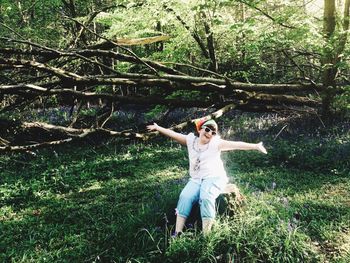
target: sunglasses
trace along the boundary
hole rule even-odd
[[[207,133],[211,132],[212,136],[214,136],[218,133],[217,132],[213,130],[206,126],[201,127],[204,128],[206,133]]]

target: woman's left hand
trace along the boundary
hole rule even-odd
[[[267,154],[267,150],[266,149],[263,145],[263,142],[261,142],[257,144],[257,150],[265,154]]]

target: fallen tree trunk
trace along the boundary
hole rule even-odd
[[[51,89],[29,84],[21,84],[17,85],[0,85],[0,94],[23,95],[29,96],[30,95],[42,96],[59,95],[68,95],[77,98],[89,100],[90,99],[103,99],[109,101],[115,101],[134,104],[155,105],[155,104],[162,105],[188,107],[208,107],[217,104],[223,104],[216,100],[210,100],[206,101],[198,100],[165,99],[153,96],[122,96],[108,93],[86,92],[69,89]],[[231,94],[232,99],[244,100],[242,102],[259,103],[265,103],[268,105],[294,105],[298,106],[302,105],[309,106],[320,106],[320,102],[306,97],[293,96],[287,95],[277,95],[253,93],[236,90]],[[124,79],[119,79],[120,82],[129,83],[129,81]]]
[[[31,107],[30,103],[43,99],[57,101],[58,105],[70,105],[72,113],[75,105],[79,105],[79,113],[83,104],[93,102],[104,110],[96,111],[90,122],[80,122],[78,127],[67,127],[61,126],[56,123],[30,122],[23,122],[20,126],[23,132],[53,135],[36,140],[25,140],[21,144],[10,136],[1,139],[0,152],[17,151],[28,151],[72,142],[78,140],[82,140],[94,135],[148,140],[157,134],[153,133],[135,132],[136,129],[129,131],[118,131],[102,128],[110,119],[116,109],[115,105],[129,105],[145,107],[163,105],[168,108],[210,108],[210,111],[220,109],[210,114],[212,118],[217,118],[233,109],[237,110],[263,112],[276,112],[294,110],[298,108],[312,110],[320,108],[320,100],[318,94],[323,86],[312,82],[271,84],[267,83],[244,83],[236,81],[218,73],[196,68],[200,75],[194,76],[190,75],[191,70],[185,73],[178,69],[183,66],[167,67],[162,63],[140,58],[130,50],[120,48],[119,44],[112,41],[107,41],[111,47],[126,51],[128,55],[113,50],[93,49],[74,49],[60,50],[47,47],[29,41],[0,38],[0,40],[22,47],[10,47],[0,48],[0,54],[4,54],[0,61],[0,69],[3,77],[0,83],[0,96],[3,100],[1,106],[0,113],[5,113],[15,109],[24,110]],[[129,63],[135,67],[126,72],[122,72],[114,65],[120,61]],[[188,120],[169,128],[180,130],[191,124],[195,120]],[[161,41],[165,38],[155,38],[140,41]],[[74,116],[72,123],[77,123],[78,116]],[[23,45],[31,47],[23,50]]]
[[[238,89],[246,91],[267,92],[278,92],[282,93],[291,92],[302,92],[309,91],[313,92],[322,91],[322,85],[306,84],[308,83],[298,84],[253,84],[249,83],[233,82],[226,79],[219,79],[211,78],[195,77],[180,75],[166,75],[158,76],[146,74],[118,73],[117,75],[95,76],[85,76],[70,72],[60,68],[50,66],[46,64],[28,60],[0,59],[0,69],[8,69],[12,68],[16,69],[27,68],[33,68],[37,70],[49,73],[59,78],[65,83],[69,82],[72,85],[131,85],[139,87],[152,87],[156,86],[161,87],[165,87],[177,89],[197,90],[201,88],[202,91],[211,92],[217,92],[226,94]]]
[[[29,145],[11,145],[11,142],[4,142],[0,148],[0,152],[25,152],[69,143],[75,141],[84,139],[90,136],[99,135],[99,136],[123,138],[143,140],[144,141],[153,138],[159,134],[158,132],[146,132],[140,133],[129,131],[117,131],[100,128],[79,129],[75,128],[54,125],[41,122],[25,122],[21,124],[16,123],[16,126],[24,131],[29,132],[34,129],[38,135],[42,132],[59,132],[61,136],[65,136],[66,138],[50,141],[37,143],[33,143]],[[206,116],[215,119],[219,118],[237,106],[233,104],[230,104]],[[169,128],[171,129],[180,131],[189,125],[194,124],[195,118]],[[2,129],[12,129],[9,127],[2,127]],[[8,125],[12,125],[9,122]]]

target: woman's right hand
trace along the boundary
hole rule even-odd
[[[148,131],[157,131],[159,126],[155,123],[152,124],[154,125],[148,125],[147,127]]]

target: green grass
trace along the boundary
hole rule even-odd
[[[179,193],[186,182],[188,165],[185,149],[169,142],[150,143],[146,144],[117,141],[100,146],[76,145],[61,147],[54,151],[48,149],[40,151],[36,155],[20,154],[0,156],[1,173],[0,180],[0,262],[231,262],[330,262],[350,262],[350,215],[349,134],[344,134],[320,143],[319,138],[267,141],[269,154],[265,156],[254,152],[241,152],[225,153],[223,157],[232,181],[236,182],[247,198],[245,204],[233,217],[221,215],[212,233],[204,237],[198,228],[190,229],[178,239],[170,238],[174,221],[174,211]]]

